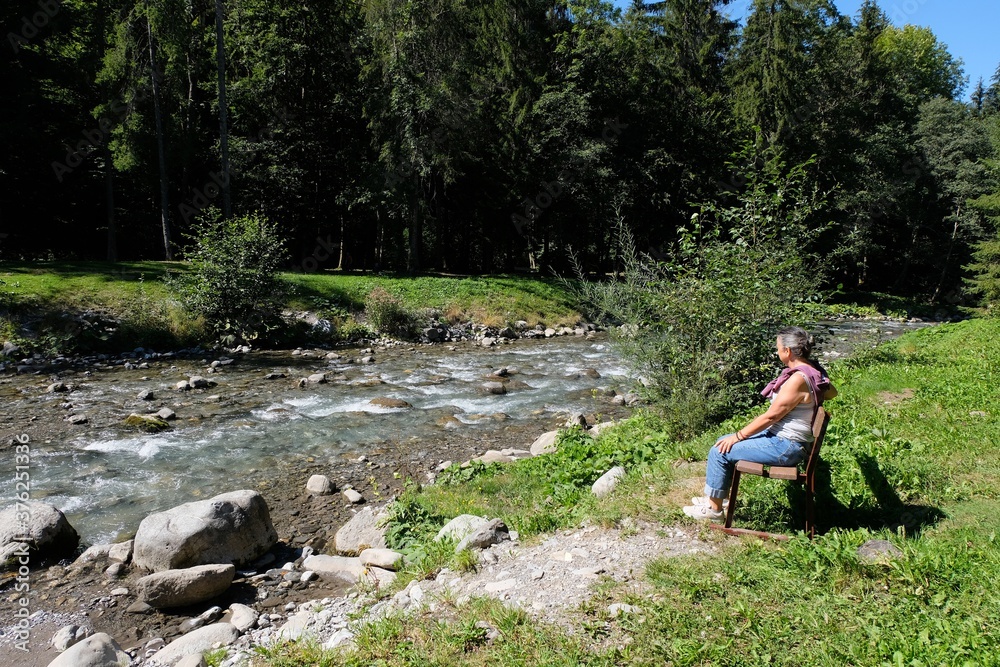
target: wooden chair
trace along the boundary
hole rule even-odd
[[[805,531],[812,540],[815,534],[815,475],[819,460],[819,454],[830,418],[830,414],[820,406],[813,420],[812,429],[814,437],[813,445],[806,462],[804,472],[800,472],[797,466],[790,467],[772,466],[746,461],[737,462],[732,482],[726,519],[724,525],[713,524],[712,527],[732,535],[754,535],[760,537],[785,540],[789,537],[785,535],[732,527],[741,475],[750,474],[772,479],[785,480],[804,485],[806,494],[805,521]]]

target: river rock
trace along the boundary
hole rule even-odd
[[[208,664],[203,654],[199,653],[187,655],[174,664],[174,667],[208,667]]]
[[[56,382],[51,384],[47,386],[46,391],[48,393],[61,393],[66,392],[70,389],[64,383],[60,382]]]
[[[507,393],[507,389],[503,382],[487,382],[481,385],[481,391],[484,393],[494,395],[503,395]]]
[[[112,544],[100,544],[88,547],[73,563],[74,566],[80,566],[84,564],[107,559],[109,555]]]
[[[166,429],[170,426],[166,421],[155,416],[147,415],[140,415],[136,413],[132,413],[123,420],[123,424],[131,428],[135,428],[147,432],[158,432]]]
[[[176,419],[176,413],[171,409],[165,407],[155,413],[155,416],[165,421],[171,421]]]
[[[187,380],[183,380],[179,381],[175,384],[175,390],[182,391],[187,391],[193,388]]]
[[[596,438],[598,436],[604,431],[615,426],[617,422],[611,421],[601,422],[595,424],[591,426],[587,432],[587,434],[591,436]]]
[[[277,641],[286,641],[293,642],[303,638],[309,626],[315,620],[315,616],[311,611],[302,610],[291,616],[278,631],[277,636]]]
[[[435,327],[430,327],[423,330],[423,334],[426,339],[430,342],[437,342],[441,340],[442,336],[440,330]]]
[[[402,562],[403,554],[390,549],[382,549],[374,548],[362,551],[359,558],[363,565],[379,567],[388,570],[395,571]]]
[[[51,644],[54,649],[60,653],[65,651],[72,646],[92,635],[92,629],[76,625],[68,625],[63,627],[55,633],[51,640]]]
[[[346,555],[355,555],[368,548],[386,548],[384,522],[388,515],[383,511],[377,513],[372,507],[366,507],[361,510],[336,532],[334,540],[335,548],[338,553]]]
[[[493,519],[473,532],[469,534],[460,541],[456,547],[456,553],[469,549],[485,549],[494,544],[510,539],[508,528],[500,519]]]
[[[306,487],[307,492],[314,495],[329,495],[334,489],[333,485],[329,479],[329,478],[323,475],[316,474],[311,476],[307,482]]]
[[[447,523],[439,532],[435,538],[436,542],[447,538],[460,542],[469,536],[490,523],[490,520],[473,515],[464,514],[456,517]]]
[[[115,641],[111,636],[105,633],[97,633],[73,645],[49,663],[48,667],[118,667],[131,664],[131,658]]]
[[[313,384],[323,384],[328,382],[326,373],[316,373],[308,376],[307,378],[307,382]]]
[[[359,504],[364,502],[364,499],[362,495],[354,489],[348,488],[343,491],[342,494],[345,499],[352,504]]]
[[[151,574],[141,578],[136,582],[138,590],[138,598],[153,607],[159,609],[191,605],[211,599],[225,592],[231,584],[235,575],[235,566],[231,564],[224,565],[212,564],[180,569],[173,569]]]
[[[238,603],[233,603],[229,608],[231,616],[229,622],[241,633],[245,633],[255,625],[259,616],[257,612],[249,606]]]
[[[155,572],[204,564],[227,563],[241,564],[251,562],[266,553],[277,541],[277,534],[272,524],[266,501],[257,491],[241,490],[219,495],[210,499],[188,503],[147,516],[140,524],[134,540],[133,562],[138,566]]]
[[[108,554],[109,560],[120,563],[128,563],[132,556],[134,544],[134,540],[130,540],[123,542],[114,544],[109,547]]]
[[[61,511],[52,505],[38,501],[30,500],[11,505],[0,512],[0,567],[8,563],[8,559],[15,559],[12,564],[16,565],[22,557],[33,557],[33,564],[40,558],[45,559],[72,555],[79,542],[79,536]]]
[[[216,386],[216,383],[201,376],[196,375],[190,377],[187,381],[191,388],[196,389],[202,389]]]
[[[377,397],[370,400],[369,403],[374,406],[386,408],[398,408],[403,409],[412,407],[413,406],[406,401],[401,399],[388,397]]]
[[[200,655],[212,650],[217,646],[227,646],[235,642],[239,635],[239,631],[230,623],[216,623],[195,630],[175,640],[156,653],[152,657],[146,664],[151,666],[166,667],[173,667],[183,658],[190,655]]]
[[[66,420],[71,424],[76,425],[82,425],[88,423],[89,419],[86,415],[79,414],[69,415]]]
[[[556,447],[555,442],[558,435],[558,430],[554,430],[543,434],[536,439],[530,448],[531,456],[539,456],[545,454],[556,452]]]
[[[625,469],[619,465],[609,470],[596,481],[592,486],[592,493],[597,497],[602,498],[610,494],[615,488],[618,482],[625,474]]]
[[[472,459],[472,462],[479,462],[484,464],[501,463],[509,463],[514,460],[511,456],[505,455],[499,451],[495,450],[489,450],[477,458]]]
[[[396,577],[396,573],[377,566],[365,565],[359,557],[352,557],[321,555],[312,555],[305,559],[303,567],[318,574],[322,577],[329,579],[337,579],[353,584],[363,580],[368,583],[373,583],[380,586],[386,586],[392,583]]]
[[[153,391],[147,389],[139,392],[137,396],[138,400],[150,401],[155,400],[155,395]]]

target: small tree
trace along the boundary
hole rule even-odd
[[[679,230],[679,239],[664,262],[637,253],[630,233],[619,219],[619,234],[624,271],[611,281],[596,283],[580,280],[575,289],[593,315],[620,326],[613,330],[613,341],[641,378],[651,399],[664,409],[665,417],[679,436],[691,435],[755,402],[758,388],[775,372],[774,337],[779,327],[804,321],[803,303],[814,295],[821,280],[806,251],[817,227],[808,223],[820,207],[820,196],[804,185],[804,165],[786,173],[780,161],[775,158],[750,170],[747,186],[732,206],[703,205],[688,227]]]
[[[193,312],[204,317],[208,328],[226,345],[255,341],[281,325],[280,310],[284,289],[276,274],[286,257],[284,244],[277,227],[259,214],[250,214],[222,221],[217,211],[211,211],[195,228],[191,236],[195,245],[186,254],[192,270],[173,281],[185,305]]]

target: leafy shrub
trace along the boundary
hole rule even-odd
[[[411,325],[412,317],[404,307],[400,299],[381,287],[376,287],[369,292],[365,299],[365,311],[369,324],[379,333],[394,335],[407,334]]]
[[[784,177],[781,161],[767,165],[749,179],[748,188],[732,206],[703,205],[687,227],[678,229],[679,239],[662,262],[639,254],[623,221],[619,220],[621,274],[606,282],[586,282],[578,265],[579,282],[570,286],[588,306],[592,317],[616,325],[612,340],[645,383],[648,396],[662,408],[677,436],[690,436],[730,414],[750,406],[757,398],[757,390],[775,371],[774,340],[777,329],[805,320],[803,304],[814,297],[820,280],[806,250],[815,232],[809,218],[818,208],[818,195],[804,187],[804,167],[795,168]]]
[[[210,331],[228,345],[253,341],[281,328],[280,308],[284,291],[277,274],[286,256],[283,240],[276,225],[269,222],[260,214],[251,214],[221,221],[217,213],[211,213],[199,223],[191,236],[196,244],[186,254],[191,266],[190,271],[171,281],[179,293],[185,305],[194,313],[203,316]]]

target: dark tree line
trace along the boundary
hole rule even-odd
[[[0,109],[0,258],[124,259],[182,256],[192,224],[209,206],[236,213],[262,212],[288,235],[294,267],[489,272],[564,267],[571,246],[587,266],[603,272],[617,268],[614,220],[625,219],[640,246],[656,253],[669,246],[696,209],[738,196],[751,170],[802,165],[827,204],[812,220],[830,279],[845,285],[946,298],[956,290],[977,246],[995,239],[1000,75],[976,83],[969,103],[958,102],[966,84],[960,64],[927,28],[893,27],[874,1],[853,17],[842,16],[830,0],[755,0],[745,26],[728,19],[724,0],[635,1],[624,13],[599,0],[312,0],[278,3],[271,0],[10,0],[0,10],[6,34],[0,60],[7,97]]]

